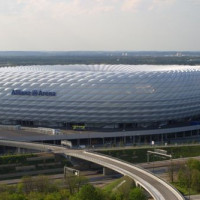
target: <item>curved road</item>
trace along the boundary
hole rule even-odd
[[[156,176],[140,168],[133,165],[114,158],[109,157],[92,152],[88,152],[83,150],[74,150],[68,149],[64,148],[66,147],[43,144],[35,143],[21,142],[5,140],[0,140],[0,145],[16,147],[23,148],[39,150],[44,151],[51,151],[54,153],[58,153],[62,154],[66,156],[70,156],[86,160],[98,164],[116,171],[124,175],[126,175],[135,180],[137,184],[141,185],[144,188],[150,193],[155,200],[184,200],[185,198],[175,189],[173,187]]]

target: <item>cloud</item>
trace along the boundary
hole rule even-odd
[[[124,0],[123,4],[122,5],[122,11],[132,11],[136,9],[138,5],[143,1],[141,0]]]
[[[104,13],[119,12],[132,12],[146,10],[150,10],[173,3],[177,0],[83,0],[25,0],[0,0],[0,6],[1,4],[0,12],[0,16],[4,15],[16,15],[16,17],[29,19],[30,18],[37,19],[41,19],[41,20],[46,18],[51,19],[61,19],[70,16],[78,16],[95,15]]]
[[[123,0],[121,6],[121,10],[124,11],[130,12],[141,11],[146,11],[159,8],[165,8],[167,6],[173,5],[177,0]],[[200,1],[198,0],[193,0],[196,1]]]
[[[153,0],[151,5],[149,6],[149,10],[152,10],[158,8],[169,6],[174,4],[177,0]]]
[[[188,0],[186,1],[191,2],[195,4],[196,5],[200,5],[200,0]]]
[[[38,14],[53,16],[51,17],[57,18],[69,15],[73,15],[73,16],[85,14],[91,14],[96,13],[94,14],[105,12],[109,12],[113,10],[114,6],[112,5],[115,0],[110,0],[111,4],[107,1],[103,0],[67,0],[69,1],[63,0],[17,0],[18,4],[24,5],[23,6],[23,13],[31,15],[32,14],[36,15]]]

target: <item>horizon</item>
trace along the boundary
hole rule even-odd
[[[135,50],[0,50],[0,52],[62,52],[60,53],[65,52],[117,52],[115,53],[120,52],[128,52],[126,53],[131,52],[129,53],[134,52],[142,52],[140,53],[145,52],[143,53],[148,52],[153,52],[157,53],[155,52],[161,53],[170,52],[174,53],[173,52],[177,53],[178,51],[178,53],[185,52],[200,52],[200,50],[185,50],[181,51],[173,50],[137,50],[139,51]]]

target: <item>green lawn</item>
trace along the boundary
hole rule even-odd
[[[128,177],[126,176],[124,176],[110,183],[105,186],[104,187],[103,189],[104,191],[109,193],[113,191],[114,189],[115,188],[122,183],[123,183],[123,184],[119,187],[118,188],[119,190],[121,186],[122,187],[125,188],[123,187],[129,188],[133,186],[134,186],[134,181]],[[124,184],[123,182],[124,181],[125,181]]]
[[[190,189],[180,186],[178,183],[174,183],[172,184],[177,190],[181,191],[179,192],[186,196],[190,194],[191,195],[195,195],[199,193],[195,191],[190,188]]]

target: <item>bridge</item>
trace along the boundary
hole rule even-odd
[[[93,152],[82,150],[74,150],[65,148],[65,147],[39,143],[24,142],[5,140],[0,140],[0,145],[5,146],[15,147],[28,149],[32,149],[42,151],[50,151],[56,153],[63,154],[65,157],[70,156],[78,158],[92,162],[108,168],[127,176],[133,179],[136,183],[136,185],[140,185],[142,187],[151,194],[152,197],[156,200],[184,200],[185,198],[173,187],[158,177],[143,169],[121,160],[106,156]]]

